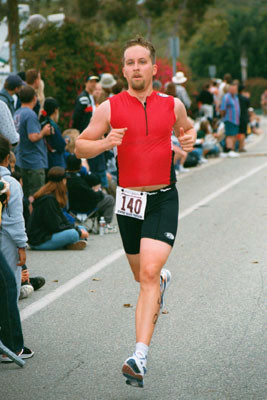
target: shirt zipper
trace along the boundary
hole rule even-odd
[[[148,126],[147,115],[146,106],[146,102],[144,102],[144,109],[145,113],[146,127],[146,136],[148,136]]]

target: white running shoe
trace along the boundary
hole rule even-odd
[[[160,309],[162,309],[164,307],[165,303],[164,298],[166,289],[167,289],[170,284],[171,280],[171,274],[169,270],[163,268],[161,271],[160,278],[160,284],[161,298]]]
[[[191,170],[187,168],[186,167],[185,169],[183,165],[179,165],[179,172],[188,172]]]
[[[236,158],[240,156],[238,153],[232,150],[229,152],[228,153],[228,157],[232,158]]]
[[[127,358],[123,365],[122,370],[123,375],[126,379],[126,384],[136,387],[143,388],[144,384],[143,380],[147,370],[146,367],[146,358],[143,358],[137,357],[134,353],[131,357]]]

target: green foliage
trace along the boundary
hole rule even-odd
[[[99,2],[98,0],[88,1],[82,0],[78,0],[78,6],[80,14],[84,18],[90,18],[94,17],[97,13],[99,9]]]
[[[256,109],[260,108],[260,99],[262,94],[267,88],[267,79],[261,78],[255,78],[247,80],[246,84],[246,88],[250,94],[251,95],[250,100],[250,105]]]
[[[40,31],[30,32],[25,39],[21,56],[25,61],[24,69],[35,68],[39,68],[43,79],[45,83],[45,95],[54,97],[59,101],[61,110],[61,123],[64,128],[68,127],[73,109],[74,103],[78,93],[82,90],[84,79],[90,73],[98,74],[109,71],[115,74],[119,74],[119,67],[117,61],[118,52],[115,46],[107,48],[97,46],[88,28],[83,27],[79,24],[69,21],[67,21],[59,28],[52,24],[47,26]]]
[[[211,17],[210,13],[196,36],[191,43],[190,64],[196,76],[208,76],[208,65],[216,65],[217,69],[217,75],[221,76],[226,72],[230,72],[234,78],[241,78],[240,56],[244,54],[248,57],[248,76],[258,76],[267,77],[267,71],[266,67],[267,59],[267,44],[265,39],[267,32],[266,23],[267,13],[260,10],[256,7],[252,7],[250,14],[245,9],[231,9],[224,13],[220,13]]]
[[[120,28],[127,22],[132,19],[137,15],[136,0],[102,0],[102,12],[106,20],[107,21],[115,23],[118,28]]]

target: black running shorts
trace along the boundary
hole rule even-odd
[[[172,246],[174,245],[178,224],[179,199],[177,190],[175,185],[152,192],[148,192],[147,201],[144,220],[137,219],[132,217],[124,216],[117,214],[117,219],[124,249],[127,254],[138,254],[140,251],[140,244],[141,238],[149,238],[161,241],[167,243]]]

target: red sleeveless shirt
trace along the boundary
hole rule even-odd
[[[123,187],[134,187],[158,185],[164,184],[169,185],[177,181],[176,180],[173,164],[173,156],[171,140],[172,129],[176,119],[174,111],[174,100],[172,96],[168,96],[157,92],[153,92],[148,96],[144,105],[135,97],[124,91],[117,95],[113,96],[109,99],[111,108],[111,116],[110,123],[112,128],[128,128],[125,134],[121,145],[117,147],[118,184]]]

